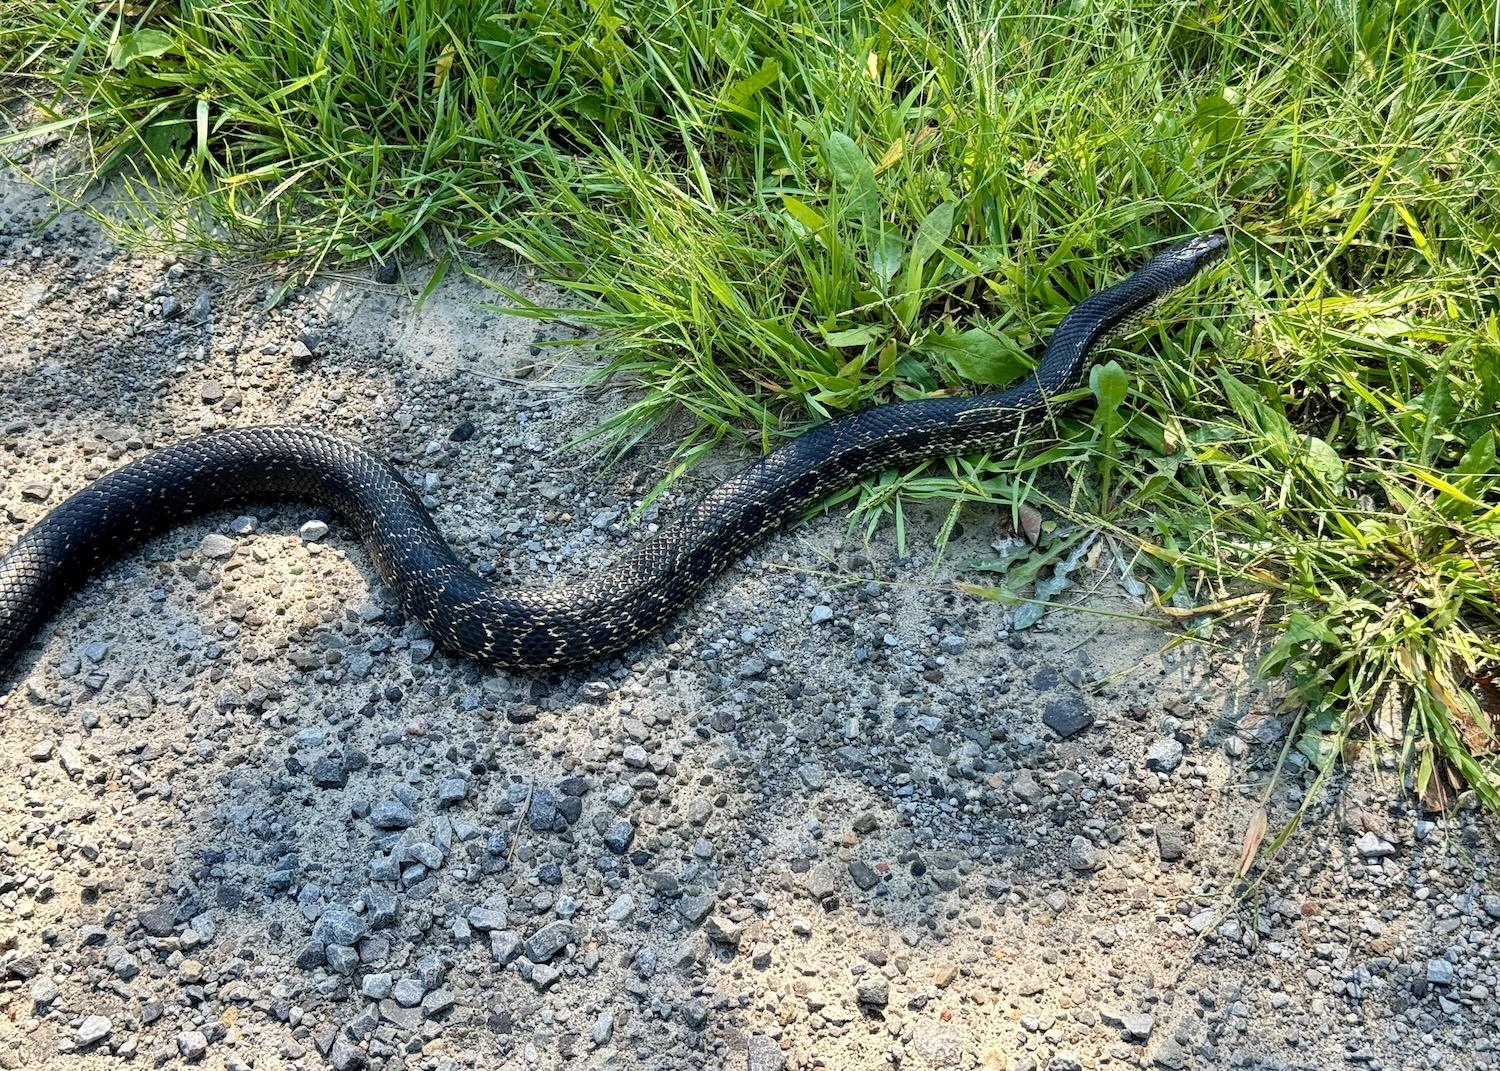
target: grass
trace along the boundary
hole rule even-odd
[[[291,257],[302,269],[419,249],[439,258],[498,243],[531,262],[572,296],[570,309],[520,308],[594,324],[643,396],[601,430],[623,449],[677,408],[697,419],[681,465],[730,435],[764,446],[862,404],[1010,381],[1068,307],[1173,237],[1227,223],[1236,241],[1231,263],[1113,353],[1046,438],[1008,456],[960,458],[882,477],[856,492],[868,519],[896,518],[907,501],[1031,503],[1064,520],[1032,556],[986,565],[999,581],[981,591],[1014,598],[1089,531],[1101,530],[1197,634],[1249,617],[1277,629],[1263,668],[1290,681],[1291,754],[1324,777],[1364,734],[1399,753],[1410,789],[1436,808],[1467,792],[1500,810],[1500,692],[1487,676],[1500,662],[1500,472],[1495,460],[1500,383],[1496,175],[1500,173],[1500,5],[1447,0],[1247,0],[1243,4],[949,0],[942,2],[655,0],[232,0],[97,4],[10,0],[0,61],[51,115],[50,128],[86,130],[101,174],[140,171],[154,235]]]

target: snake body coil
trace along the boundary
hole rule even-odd
[[[999,393],[918,400],[872,408],[826,423],[765,456],[706,495],[677,523],[626,554],[610,571],[576,583],[543,590],[511,589],[477,577],[458,559],[439,533],[417,495],[392,465],[353,442],[319,431],[290,427],[250,427],[212,433],[161,449],[99,479],[48,513],[0,561],[0,670],[6,667],[73,590],[121,551],[206,510],[237,500],[291,497],[328,505],[344,516],[363,537],[384,580],[397,591],[403,610],[446,649],[478,660],[521,669],[589,662],[619,651],[658,629],[704,585],[769,532],[860,477],[924,459],[1005,446],[1023,417],[1077,382],[1090,352],[1101,340],[1222,255],[1228,243],[1221,234],[1207,234],[1171,247],[1120,283],[1087,298],[1060,321],[1035,372],[1017,386]]]

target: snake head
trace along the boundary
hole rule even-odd
[[[1184,285],[1200,272],[1223,257],[1230,247],[1227,235],[1220,230],[1195,236],[1166,249],[1149,260],[1137,274],[1149,277],[1153,286],[1159,287],[1163,295]]]

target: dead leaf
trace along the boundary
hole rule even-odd
[[[452,44],[446,46],[435,63],[432,83],[434,89],[440,87],[447,77],[454,61],[454,50]]]
[[[1422,807],[1430,813],[1444,813],[1449,807],[1449,795],[1445,785],[1447,778],[1443,768],[1446,764],[1439,758],[1434,760],[1434,771],[1427,784],[1422,790],[1420,796]]]
[[[1253,865],[1268,828],[1268,812],[1263,804],[1255,810],[1245,831],[1237,872],[1237,876],[1242,877],[1246,875]]]
[[[1022,502],[1017,508],[1018,517],[1022,534],[1031,545],[1036,546],[1040,539],[1042,524],[1042,516],[1036,509]]]

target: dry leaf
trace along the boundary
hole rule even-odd
[[[1442,767],[1445,765],[1441,759],[1435,759],[1433,773],[1421,794],[1421,803],[1424,809],[1431,813],[1441,813],[1447,811],[1449,804],[1449,796],[1445,786],[1446,776]]]
[[[1034,508],[1023,503],[1018,505],[1017,510],[1021,532],[1029,543],[1034,546],[1038,544],[1040,538],[1042,522],[1042,515]]]
[[[1268,812],[1263,804],[1253,814],[1244,834],[1237,876],[1242,877],[1246,875],[1253,865],[1268,828]]]
[[[440,87],[447,77],[454,62],[454,50],[452,44],[446,46],[435,63],[432,84],[434,89]]]

